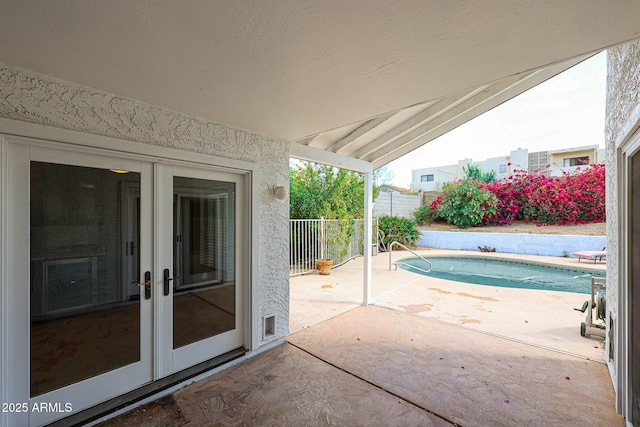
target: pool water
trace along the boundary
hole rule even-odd
[[[434,257],[428,259],[433,265],[431,272],[427,273],[418,269],[428,270],[428,265],[424,260],[417,258],[404,259],[400,261],[409,265],[397,264],[400,268],[427,276],[468,283],[504,287],[558,291],[591,294],[591,277],[605,277],[605,271],[575,269],[526,263],[522,262],[482,258],[458,257]]]

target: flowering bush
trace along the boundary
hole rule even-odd
[[[475,182],[477,186],[489,191],[498,198],[495,211],[486,210],[481,223],[492,225],[508,225],[517,220],[532,222],[540,225],[549,224],[574,224],[605,221],[605,164],[592,164],[582,171],[578,169],[577,173],[565,173],[560,177],[550,177],[543,174],[532,174],[525,171],[515,171],[514,175],[489,184]],[[443,194],[431,203],[434,219],[441,218],[453,223],[454,221],[440,214],[438,210],[447,196],[447,191],[443,188]],[[451,185],[460,185],[463,181],[459,181]]]
[[[491,216],[495,214],[498,201],[497,197],[490,191],[485,188],[485,184],[481,183],[474,179],[464,179],[445,184],[443,188],[443,192],[430,206],[436,217],[444,220],[461,228],[467,228],[481,223],[485,216]]]
[[[539,224],[574,224],[605,221],[605,164],[594,164],[584,170],[574,174],[565,173],[562,177],[546,177],[546,180],[536,187],[531,189],[523,206],[521,219]]]
[[[522,208],[529,207],[530,195],[537,188],[544,185],[550,178],[541,174],[531,174],[526,171],[520,170],[516,170],[512,176],[484,185],[488,190],[495,194],[498,199],[498,205],[495,215],[486,216],[483,220],[483,224],[494,225],[509,225],[516,220],[523,220],[525,215]]]

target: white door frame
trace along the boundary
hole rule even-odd
[[[633,412],[633,397],[632,380],[630,376],[632,326],[631,321],[631,311],[630,288],[632,284],[630,279],[631,267],[629,258],[630,254],[631,222],[631,189],[632,185],[631,166],[632,157],[640,154],[640,129],[636,129],[621,143],[616,151],[617,176],[618,228],[617,232],[618,248],[618,263],[617,268],[618,288],[617,313],[612,314],[617,315],[615,337],[615,358],[612,375],[616,391],[616,408],[626,420],[627,425],[631,425],[631,419]]]
[[[15,368],[22,363],[10,349],[13,343],[18,342],[28,335],[28,313],[16,312],[14,304],[8,302],[16,298],[15,291],[9,285],[15,277],[5,268],[21,257],[30,256],[27,249],[10,247],[7,238],[11,226],[17,225],[19,229],[29,229],[29,215],[19,206],[8,203],[10,196],[10,183],[17,179],[30,179],[28,170],[10,172],[7,166],[9,162],[9,147],[24,145],[52,149],[67,160],[71,154],[94,154],[145,162],[182,164],[186,167],[213,167],[242,175],[245,207],[242,224],[244,233],[242,244],[245,249],[241,256],[236,257],[239,267],[245,274],[243,293],[244,348],[254,350],[260,342],[258,307],[251,302],[256,301],[257,289],[252,283],[258,275],[258,211],[257,207],[259,178],[258,166],[253,163],[172,149],[37,125],[0,118],[0,128],[4,134],[0,134],[0,265],[0,302],[1,306],[0,339],[1,346],[0,353],[0,394],[2,402],[19,402],[29,395],[29,385],[25,380],[25,368]],[[13,424],[12,420],[20,420],[19,414],[0,413],[0,424]],[[100,402],[100,396],[86,395],[87,408]],[[26,327],[18,328],[9,325],[21,317]],[[77,398],[79,393],[70,386],[70,398]],[[74,407],[73,413],[86,408],[81,405]],[[122,380],[126,382],[130,375],[124,375]],[[157,379],[160,373],[155,369],[154,375]],[[158,360],[154,360],[154,366],[159,366]],[[151,189],[148,194],[156,194]],[[146,270],[141,266],[141,273]]]

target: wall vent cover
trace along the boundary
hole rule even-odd
[[[275,321],[277,316],[273,315],[268,315],[270,316],[265,316],[263,319],[263,339],[266,339],[275,336],[276,326]]]

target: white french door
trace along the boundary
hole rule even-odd
[[[165,249],[157,253],[155,276],[161,279],[161,290],[157,303],[159,333],[157,374],[161,377],[181,370],[243,345],[243,271],[240,260],[243,237],[242,225],[243,203],[243,176],[235,174],[189,166],[155,164],[157,210],[156,234],[159,246]],[[214,355],[210,349],[217,349]]]
[[[138,283],[140,278],[122,274],[120,266],[130,245],[125,248],[121,236],[121,216],[127,215],[138,225],[140,233],[133,271],[152,271],[152,230],[150,222],[141,219],[152,217],[152,164],[128,159],[53,149],[24,141],[7,145],[8,191],[8,241],[13,250],[8,252],[8,280],[9,364],[9,391],[12,401],[24,404],[28,411],[11,413],[9,425],[41,425],[134,389],[153,380],[152,300],[144,297],[144,287],[137,287],[131,292],[130,282]],[[138,187],[139,201],[135,208],[120,205],[121,187]]]
[[[243,238],[244,176],[187,164],[164,164],[96,150],[72,151],[70,147],[22,139],[7,144],[8,192],[8,225],[7,278],[9,359],[7,381],[10,400],[24,404],[28,411],[9,414],[10,425],[42,425],[75,413],[212,358],[243,346],[243,274],[240,259]]]

